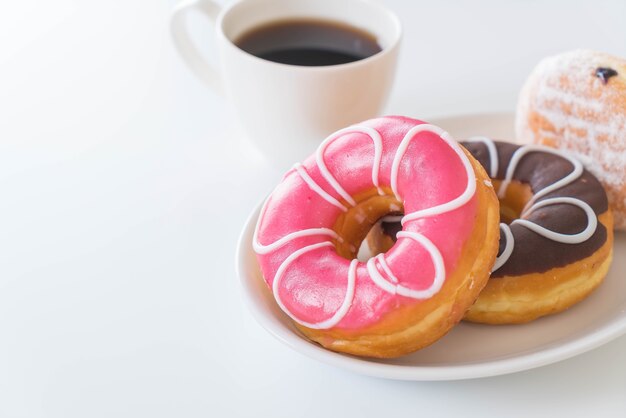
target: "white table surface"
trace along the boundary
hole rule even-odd
[[[626,416],[626,336],[598,349],[557,364],[507,376],[452,382],[396,382],[360,376],[310,360],[282,345],[259,326],[243,304],[234,267],[234,248],[240,228],[251,207],[278,181],[280,174],[242,135],[229,108],[190,74],[174,51],[168,32],[168,15],[174,1],[42,0],[26,2],[4,2],[0,8],[0,417],[91,417],[352,416],[368,417],[433,414],[437,416]],[[626,2],[507,1],[487,0],[434,2],[386,1],[403,19],[405,35],[398,74],[387,111],[427,118],[454,114],[514,110],[519,87],[534,64],[545,55],[579,47],[597,48],[626,57]],[[210,39],[210,30],[201,18],[192,21],[196,37]]]

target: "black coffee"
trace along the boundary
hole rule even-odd
[[[241,49],[260,58],[279,63],[303,66],[324,66],[348,63],[366,58],[380,52],[381,48],[373,35],[363,30],[338,22],[318,20],[287,20],[273,22],[269,24],[257,27],[243,34],[235,43]]]

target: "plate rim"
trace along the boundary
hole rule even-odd
[[[397,380],[418,381],[437,381],[470,379],[510,374],[551,364],[571,358],[599,347],[621,336],[626,334],[626,317],[615,319],[604,326],[567,342],[536,351],[511,357],[452,366],[439,365],[427,366],[415,366],[383,363],[331,351],[306,340],[281,324],[277,325],[278,319],[266,313],[247,281],[245,273],[245,253],[251,246],[252,233],[265,197],[249,214],[238,237],[235,255],[235,268],[246,304],[257,322],[275,338],[295,351],[330,365],[368,376]],[[485,117],[487,114],[466,114],[437,118],[439,120],[461,119],[476,116]],[[506,113],[500,112],[493,115],[502,116]]]

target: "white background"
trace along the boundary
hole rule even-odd
[[[626,416],[626,336],[581,356],[557,364],[512,375],[468,381],[427,383],[395,382],[359,376],[315,362],[283,346],[258,326],[242,302],[233,266],[236,237],[248,212],[281,176],[241,134],[228,107],[190,74],[174,51],[168,32],[168,15],[174,1],[39,0],[0,4],[0,417],[108,417],[331,416],[335,415],[384,416]],[[598,49],[626,57],[626,1],[384,1],[401,16],[405,30],[398,76],[387,111],[424,118],[490,111],[514,111],[518,90],[534,64],[545,55],[579,47]],[[210,27],[200,18],[192,20],[195,34],[210,52]]]

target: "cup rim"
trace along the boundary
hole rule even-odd
[[[249,3],[256,1],[261,1],[270,2],[275,0],[238,0],[223,8],[218,15],[215,26],[218,38],[230,49],[240,53],[248,59],[262,65],[269,65],[293,71],[314,72],[318,72],[331,71],[339,69],[347,69],[365,65],[373,61],[376,61],[384,58],[395,51],[400,43],[403,33],[403,28],[400,20],[396,14],[387,7],[377,2],[370,0],[333,0],[336,1],[348,1],[354,3],[361,3],[370,7],[376,8],[387,17],[392,24],[394,29],[391,42],[375,54],[362,59],[346,63],[329,65],[315,66],[308,66],[280,63],[260,58],[240,48],[225,34],[223,25],[225,17],[238,7],[244,7]]]

